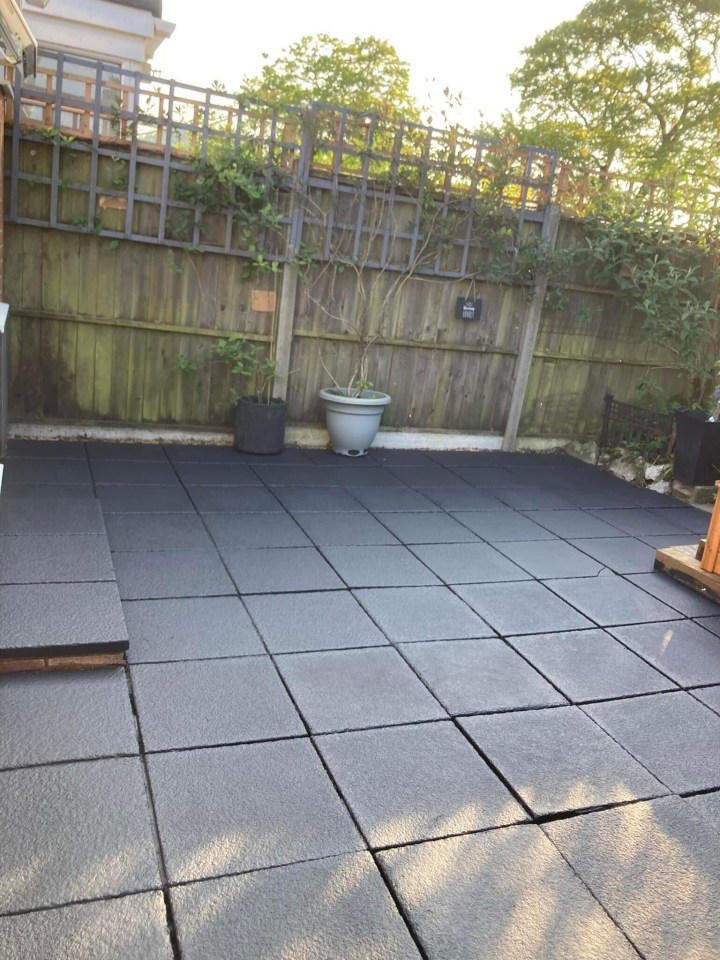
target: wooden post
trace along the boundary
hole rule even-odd
[[[289,375],[298,280],[298,273],[296,267],[289,263],[283,265],[282,282],[278,312],[278,321],[275,353],[277,378],[274,393],[278,398],[286,400],[288,392],[288,379]]]
[[[527,311],[519,349],[516,361],[513,391],[502,446],[503,451],[512,452],[515,448],[520,420],[526,397],[533,357],[538,335],[542,310],[547,290],[548,276],[542,271],[536,275],[533,295]],[[551,250],[555,248],[561,216],[561,206],[555,203],[550,206],[544,236]]]
[[[718,573],[718,554],[720,550],[720,481],[716,481],[715,484],[718,495],[716,498],[702,555],[701,562],[702,569],[712,573]]]

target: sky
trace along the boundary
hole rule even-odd
[[[508,75],[521,61],[520,51],[539,35],[564,20],[576,16],[588,0],[555,0],[545,5],[533,0],[453,0],[447,4],[400,3],[396,0],[364,0],[356,5],[316,0],[308,4],[278,0],[249,3],[232,0],[163,0],[163,18],[177,24],[173,36],[162,44],[152,65],[164,77],[204,86],[218,79],[231,91],[238,88],[244,76],[257,76],[265,62],[263,52],[275,59],[283,48],[308,34],[326,33],[348,42],[358,36],[373,35],[391,43],[411,68],[411,91],[421,104],[432,103],[437,114],[445,86],[455,95],[462,94],[462,104],[452,118],[473,127],[481,114],[488,121],[498,120],[504,110],[513,106]]]

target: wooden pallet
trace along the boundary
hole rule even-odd
[[[698,558],[699,548],[694,546],[675,546],[656,550],[655,569],[664,572],[674,579],[706,597],[708,599],[720,604],[720,575],[703,569],[701,562]]]
[[[80,670],[122,665],[125,663],[125,655],[123,651],[109,653],[105,652],[83,654],[46,656],[33,656],[29,654],[19,657],[0,658],[0,675],[13,673],[30,672],[46,672],[66,670]]]

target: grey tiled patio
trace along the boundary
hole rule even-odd
[[[22,441],[11,444],[0,508],[0,657],[23,647],[50,652],[129,642],[127,668],[0,676],[0,960],[571,960],[707,960],[720,957],[720,616],[717,606],[653,572],[654,548],[663,541],[694,543],[709,515],[627,484],[567,456],[377,450],[358,463],[321,451],[288,450],[276,458],[251,458],[228,448]]]

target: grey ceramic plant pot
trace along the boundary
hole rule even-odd
[[[391,397],[384,393],[372,390],[365,390],[357,397],[349,396],[346,390],[332,387],[320,389],[319,396],[325,408],[327,426],[333,451],[341,455],[357,457],[366,455],[378,431],[384,409],[391,401]]]

